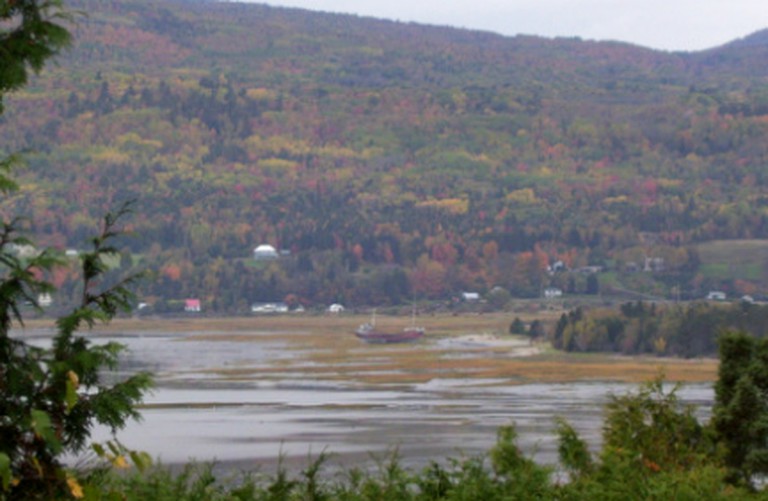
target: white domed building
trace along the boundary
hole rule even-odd
[[[259,260],[265,260],[276,259],[279,257],[278,253],[274,247],[270,245],[266,244],[262,244],[254,249],[254,259]]]

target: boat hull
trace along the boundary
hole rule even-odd
[[[355,335],[362,340],[368,343],[375,344],[380,344],[403,343],[416,341],[424,336],[424,329],[420,328],[407,328],[400,332],[389,332],[381,331],[368,327],[364,326],[355,331]]]

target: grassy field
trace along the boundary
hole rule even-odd
[[[764,268],[768,259],[768,240],[720,240],[703,243],[697,247],[701,263],[701,269],[705,276],[710,278],[723,279],[734,278],[738,279],[759,280],[763,279]]]
[[[690,382],[715,381],[717,374],[718,361],[711,359],[684,360],[671,358],[629,357],[607,354],[569,354],[552,350],[547,343],[532,344],[523,338],[509,336],[507,332],[514,315],[507,314],[439,315],[418,317],[416,323],[426,328],[426,337],[417,343],[392,345],[367,345],[353,335],[354,329],[369,318],[361,315],[269,316],[233,318],[119,319],[109,325],[97,330],[104,333],[185,333],[187,340],[245,342],[281,341],[296,355],[264,366],[222,367],[209,370],[216,377],[229,380],[278,379],[289,373],[317,379],[375,384],[410,384],[427,382],[435,378],[466,378],[489,380],[491,384],[520,384],[533,382],[606,381],[639,382],[653,379],[661,370],[669,381]],[[384,328],[398,329],[410,324],[410,318],[379,316],[377,322]],[[560,316],[558,311],[537,314],[537,318],[552,322]],[[34,328],[52,327],[50,322],[36,321],[27,325]],[[452,343],[452,341],[473,340],[479,336],[482,342]],[[520,315],[525,322],[535,317]]]

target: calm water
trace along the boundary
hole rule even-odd
[[[240,342],[191,338],[181,335],[128,335],[101,340],[117,340],[129,348],[122,365],[124,373],[148,369],[157,375],[158,388],[146,398],[141,423],[131,422],[117,437],[128,447],[146,451],[168,465],[191,460],[214,461],[234,467],[271,471],[278,456],[304,464],[307,457],[324,451],[334,454],[331,463],[349,465],[374,456],[384,457],[396,450],[406,466],[416,467],[448,457],[470,456],[486,452],[494,443],[497,428],[513,422],[518,428],[520,445],[540,462],[555,463],[556,445],[552,433],[555,415],[565,417],[594,447],[599,444],[603,407],[611,394],[624,394],[636,385],[596,382],[512,385],[503,380],[455,380],[435,378],[424,384],[363,386],[353,381],[330,382],[314,380],[294,350],[266,335],[264,341]],[[257,368],[281,363],[289,368],[267,379],[224,380],[209,370],[217,368]],[[685,401],[696,405],[706,418],[713,396],[712,386],[704,384],[684,386],[678,394]],[[109,438],[107,431],[99,429],[94,437],[100,441]]]
[[[219,385],[208,382],[197,387],[163,387],[148,399],[146,403],[180,406],[171,408],[151,408],[143,411],[143,422],[131,425],[120,434],[121,441],[130,447],[147,451],[168,463],[184,462],[188,459],[271,463],[279,454],[301,458],[324,451],[337,453],[341,462],[349,454],[371,452],[383,454],[396,447],[407,465],[422,465],[433,459],[482,453],[494,444],[497,427],[514,422],[520,434],[520,445],[542,462],[554,463],[555,445],[552,433],[554,416],[563,416],[593,445],[598,445],[602,416],[602,407],[611,393],[621,394],[633,388],[627,385],[592,383],[560,384],[539,384],[483,387],[455,381],[433,380],[428,384],[397,390],[378,388],[359,389],[307,383],[289,382],[275,384]],[[684,400],[700,405],[705,413],[712,399],[712,387],[705,385],[684,386],[680,394]]]

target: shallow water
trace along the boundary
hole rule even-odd
[[[146,401],[149,405],[172,406],[144,409],[142,423],[130,425],[120,433],[120,439],[127,446],[146,451],[168,463],[184,462],[192,458],[203,461],[242,462],[271,465],[278,456],[302,458],[325,451],[336,453],[341,464],[349,454],[370,452],[383,454],[396,448],[406,465],[421,467],[431,460],[484,453],[493,445],[498,427],[514,422],[520,435],[519,445],[541,462],[554,464],[556,447],[552,433],[555,415],[565,417],[594,446],[598,446],[603,405],[611,393],[622,394],[631,388],[623,384],[588,383],[479,387],[460,382],[434,380],[428,384],[404,390],[343,388],[336,386],[287,383],[241,387],[207,385],[201,388],[161,388]],[[707,408],[713,395],[709,385],[685,386],[679,394],[684,400]]]
[[[498,427],[512,423],[518,428],[520,446],[540,462],[552,464],[556,461],[556,446],[553,432],[555,416],[565,417],[594,448],[599,445],[603,408],[610,395],[632,391],[637,385],[600,382],[514,384],[503,379],[450,379],[435,377],[423,384],[362,385],[353,380],[318,380],[309,369],[316,366],[301,358],[301,352],[270,335],[244,342],[222,336],[152,335],[99,336],[99,341],[118,341],[128,347],[120,368],[123,374],[145,369],[156,373],[158,386],[145,400],[141,423],[131,422],[117,437],[128,447],[145,451],[169,465],[191,460],[216,461],[234,468],[273,468],[279,456],[305,463],[306,457],[326,451],[335,455],[331,462],[343,465],[358,464],[371,453],[382,457],[396,449],[405,466],[418,467],[449,457],[470,456],[487,452],[494,443]],[[678,392],[682,400],[697,406],[702,416],[707,416],[713,396],[711,384],[686,385]],[[286,369],[257,379],[246,375],[236,381],[219,377],[216,369],[273,367],[277,364]],[[110,436],[105,429],[96,429],[94,439],[105,440]]]

